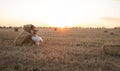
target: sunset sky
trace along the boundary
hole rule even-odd
[[[116,26],[120,27],[120,0],[0,0],[0,26],[21,26],[25,24],[33,24],[37,26],[45,26],[62,27],[66,27],[66,26],[70,27],[74,26],[91,27],[103,27],[101,26],[108,27],[116,27]]]

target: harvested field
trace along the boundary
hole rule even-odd
[[[21,29],[17,32],[14,31],[14,29],[0,29],[0,71],[120,71],[120,56],[113,56],[105,54],[104,55],[103,47],[105,43],[118,44],[120,43],[120,34],[118,29],[70,29],[63,30],[63,29],[55,31],[54,28],[52,29],[39,29],[39,33],[38,34],[42,37],[43,37],[44,42],[39,46],[31,45],[33,46],[14,46],[12,42],[14,41],[16,36],[20,33]],[[111,35],[109,32],[113,32],[114,34],[115,35]],[[108,31],[108,33],[104,33],[105,30]]]

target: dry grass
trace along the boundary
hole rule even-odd
[[[21,71],[120,71],[120,57],[118,56],[113,56],[107,55],[103,53],[102,46],[107,42],[115,42],[120,43],[120,33],[116,33],[118,32],[114,29],[106,29],[104,30],[110,31],[114,31],[115,35],[111,35],[108,33],[103,33],[104,29],[68,29],[65,31],[54,31],[54,29],[39,29],[39,35],[44,38],[44,43],[39,46],[14,46],[11,44],[11,40],[12,42],[18,34],[20,32],[14,32],[14,30],[10,29],[0,29],[0,71],[16,71],[14,70]]]

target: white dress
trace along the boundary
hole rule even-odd
[[[43,42],[43,41],[42,37],[35,35],[37,36],[32,36],[32,40],[36,42]]]

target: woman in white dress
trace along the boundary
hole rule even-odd
[[[34,41],[36,45],[40,45],[40,42],[44,42],[43,41],[42,37],[38,36],[37,33],[38,30],[35,29],[37,28],[33,25],[32,24],[30,32],[32,36],[32,40]]]

